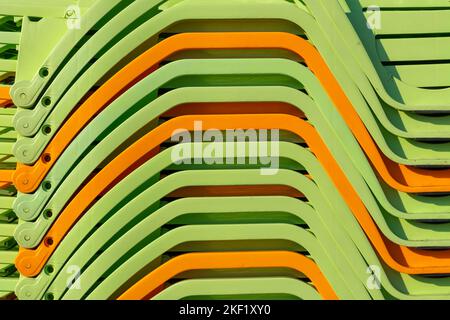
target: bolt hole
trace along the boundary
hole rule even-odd
[[[54,242],[53,239],[54,238],[48,237],[45,239],[45,245],[48,247],[52,246]]]
[[[47,67],[42,67],[39,72],[39,75],[43,78],[47,77],[49,75],[49,71]]]
[[[54,300],[54,295],[51,293],[46,293],[45,298],[47,300]]]
[[[51,126],[47,125],[46,125],[44,126],[43,126],[42,130],[45,135],[47,135],[51,133],[52,131]]]
[[[44,154],[42,160],[43,158],[43,162],[46,164],[50,162],[51,160],[51,155],[47,153],[48,154]]]
[[[42,99],[42,104],[46,107],[50,106],[51,102],[51,98],[47,96]]]
[[[49,191],[52,187],[52,186],[51,182],[47,181],[46,180],[43,184],[43,187],[44,191]]]
[[[53,213],[51,209],[48,209],[44,211],[44,217],[47,219],[51,218],[53,215]]]

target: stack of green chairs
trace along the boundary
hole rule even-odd
[[[13,202],[15,198],[16,191],[14,187],[10,186],[2,186],[0,193],[0,200],[1,204],[0,215],[0,299],[6,299],[13,298],[15,289],[19,278],[19,274],[14,265],[14,260],[18,252],[18,247],[14,237],[14,232],[17,225],[17,218],[12,209]]]
[[[448,299],[450,295],[450,234],[449,121],[448,34],[450,5],[447,1],[379,0],[372,4],[365,0],[134,0],[89,0],[40,5],[25,1],[9,7],[0,5],[0,14],[24,17],[12,21],[21,26],[18,55],[16,72],[9,95],[16,108],[6,108],[4,133],[11,150],[1,168],[5,177],[18,164],[10,179],[16,189],[5,181],[5,221],[0,227],[10,244],[4,254],[5,286],[0,277],[0,295],[14,290],[18,299],[163,299]],[[5,124],[8,118],[14,126],[14,131]]]
[[[0,80],[0,299],[13,299],[15,288],[19,278],[19,274],[14,265],[14,260],[18,251],[18,247],[14,237],[14,233],[18,223],[17,218],[12,208],[17,192],[11,181],[11,175],[16,167],[16,160],[13,154],[13,146],[17,139],[17,134],[13,126],[13,117],[16,111],[9,96],[9,90],[14,80],[17,64],[18,50],[22,18],[6,15],[0,16]]]

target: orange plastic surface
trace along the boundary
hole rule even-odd
[[[15,172],[14,170],[0,170],[0,189],[6,188],[10,186],[12,184],[13,180],[13,176]],[[9,87],[0,87],[0,107],[6,107],[12,104],[12,100],[9,93]]]
[[[260,251],[256,252],[235,252],[201,253],[189,253],[178,256],[170,260],[151,272],[132,286],[117,299],[120,300],[139,300],[150,299],[155,291],[167,281],[183,272],[193,270],[216,269],[236,269],[259,268],[289,268],[300,272],[309,278],[323,299],[328,300],[338,300],[337,296],[317,265],[310,259],[298,253],[283,251]]]

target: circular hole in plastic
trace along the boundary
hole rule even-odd
[[[48,236],[45,240],[45,245],[49,247],[50,246],[52,246],[54,242],[53,243],[53,238],[49,237]]]
[[[54,295],[51,293],[46,293],[45,298],[47,300],[54,300]]]
[[[54,271],[54,267],[51,265],[47,265],[45,268],[45,273],[48,275],[52,274]]]
[[[47,96],[42,99],[42,104],[47,107],[48,106],[51,104],[51,98]]]
[[[39,72],[39,75],[43,78],[47,77],[49,75],[49,71],[47,67],[42,67]]]
[[[52,187],[52,185],[50,181],[46,181],[43,183],[43,187],[44,191],[47,191],[51,189]]]
[[[51,160],[51,155],[48,153],[47,153],[43,155],[42,159],[45,164],[50,162]]]
[[[44,126],[43,126],[42,130],[45,135],[47,135],[51,133],[52,131],[51,126],[47,125],[46,125]]]
[[[47,219],[51,218],[53,214],[51,209],[48,209],[44,211],[44,217]]]

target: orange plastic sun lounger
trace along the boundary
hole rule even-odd
[[[150,299],[153,292],[170,279],[183,272],[191,270],[218,269],[225,269],[272,268],[287,268],[299,271],[309,278],[321,296],[327,300],[338,300],[338,297],[316,264],[310,259],[298,253],[283,251],[259,251],[255,252],[225,252],[203,253],[189,253],[178,256],[170,260],[151,272],[132,286],[117,299],[120,300],[139,300]]]
[[[13,103],[9,93],[10,88],[8,87],[0,87],[0,107],[7,107],[12,105],[12,103]]]
[[[190,33],[175,35],[159,43],[134,60],[111,78],[84,102],[67,121],[44,151],[42,157],[32,166],[19,166],[14,176],[14,182],[19,191],[26,193],[34,192],[47,173],[70,142],[83,127],[100,111],[118,95],[154,69],[157,64],[174,53],[185,50],[208,49],[266,49],[271,48],[284,49],[300,55],[317,77],[361,145],[375,169],[385,182],[393,188],[405,192],[415,193],[430,192],[450,192],[450,169],[440,170],[430,170],[417,168],[395,163],[382,154],[347,97],[317,50],[307,41],[292,34],[276,32],[258,33],[247,32],[237,33]]]
[[[8,183],[12,182],[14,172],[16,172],[13,170],[0,170],[0,183],[10,184]]]
[[[129,147],[109,163],[85,185],[66,207],[52,226],[39,246],[34,249],[21,249],[16,259],[16,265],[22,275],[31,277],[40,273],[51,254],[80,217],[102,191],[109,187],[125,171],[131,167],[152,150],[163,142],[170,138],[173,133],[181,128],[190,131],[194,130],[196,122],[201,121],[204,130],[213,129],[224,130],[232,128],[249,129],[277,129],[289,131],[298,135],[304,139],[328,174],[369,238],[379,255],[389,267],[402,273],[415,274],[443,274],[450,273],[450,250],[435,251],[409,248],[395,244],[382,235],[373,220],[363,203],[339,166],[314,128],[304,120],[290,115],[274,114],[269,117],[265,114],[255,115],[200,115],[182,116],[169,120],[145,135]]]

